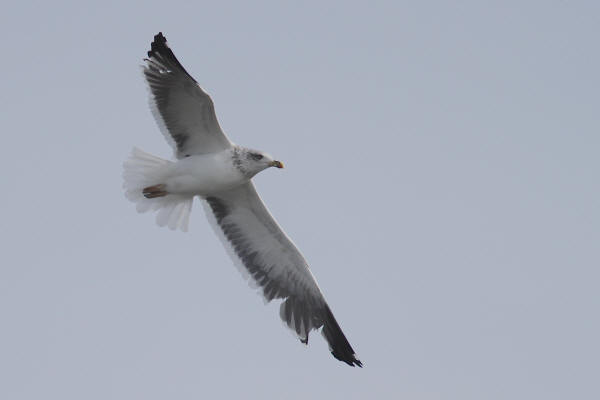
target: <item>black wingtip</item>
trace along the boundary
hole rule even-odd
[[[328,306],[326,304],[324,312],[324,324],[322,329],[322,333],[329,345],[331,353],[335,358],[353,367],[357,366],[362,368],[363,365],[361,361],[357,359],[355,353],[344,334]]]
[[[152,43],[151,44],[151,48],[147,53],[148,57],[152,57],[155,56],[155,53],[160,53],[165,51],[168,47],[166,38],[161,31],[159,33],[155,35]]]
[[[164,66],[171,66],[174,68],[178,68],[190,78],[195,82],[196,82],[194,78],[188,73],[178,60],[171,49],[168,46],[166,38],[161,31],[159,33],[155,35],[153,40],[151,44],[151,49],[147,53],[148,57],[160,60],[162,64],[167,64]]]
[[[355,354],[351,354],[349,357],[347,354],[341,354],[334,352],[336,351],[331,351],[331,354],[337,359],[343,362],[344,362],[352,367],[358,366],[358,367],[362,368],[363,366],[362,362],[355,357]]]

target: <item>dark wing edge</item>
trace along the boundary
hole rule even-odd
[[[309,331],[322,328],[322,334],[328,343],[331,354],[337,359],[349,365],[362,367],[362,362],[356,358],[355,353],[322,295],[311,273],[307,270],[314,283],[319,296],[309,295],[309,288],[302,285],[290,285],[289,279],[293,279],[291,274],[286,274],[286,280],[271,279],[268,269],[264,265],[261,254],[249,248],[248,244],[252,239],[246,238],[242,227],[237,226],[226,219],[234,205],[227,201],[226,196],[210,196],[205,199],[205,209],[209,217],[214,217],[213,226],[237,266],[245,277],[249,277],[262,291],[265,301],[269,302],[274,299],[283,299],[280,308],[280,317],[292,331],[294,331],[302,343],[308,344]],[[263,207],[260,197],[256,196]],[[273,224],[280,230],[273,219]]]
[[[185,69],[178,60],[171,49],[168,46],[166,38],[161,31],[158,34],[154,36],[154,40],[151,44],[151,49],[147,52],[148,58],[154,58],[166,61],[172,65],[178,68],[190,78],[193,82],[198,83]]]
[[[357,359],[354,351],[340,327],[329,307],[326,303],[323,312],[323,328],[321,333],[328,343],[331,354],[337,359],[346,363],[351,366],[357,366],[362,368],[362,362]]]

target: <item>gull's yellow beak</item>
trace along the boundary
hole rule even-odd
[[[281,168],[279,169],[284,168],[284,166],[282,162],[278,161],[272,161],[270,165],[274,167]]]

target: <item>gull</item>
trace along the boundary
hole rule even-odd
[[[156,211],[157,225],[187,231],[194,197],[198,197],[202,200],[208,219],[242,273],[260,290],[266,302],[276,299],[281,300],[279,316],[304,344],[308,344],[309,332],[320,328],[333,356],[353,367],[362,365],[337,322],[303,256],[270,214],[250,180],[258,173],[270,167],[283,168],[283,164],[266,153],[237,145],[230,141],[219,126],[211,98],[182,66],[168,45],[165,37],[161,32],[155,36],[142,69],[149,88],[151,110],[161,131],[173,149],[176,161],[165,160],[135,148],[124,165],[124,188],[126,197],[135,203],[138,212]]]

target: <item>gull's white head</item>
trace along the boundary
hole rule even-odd
[[[270,167],[283,168],[283,163],[274,159],[273,157],[268,154],[261,151],[245,148],[241,148],[234,153],[234,163],[239,170],[247,176],[251,177],[265,169]]]

